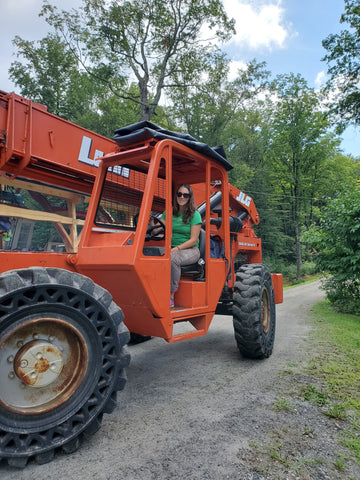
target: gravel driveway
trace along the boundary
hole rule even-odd
[[[339,427],[337,423],[321,414],[316,407],[293,395],[291,410],[277,410],[273,408],[276,401],[305,381],[301,373],[287,377],[279,374],[304,360],[310,351],[308,314],[313,304],[324,297],[317,284],[309,284],[285,291],[284,303],[277,306],[277,328],[274,352],[269,359],[261,361],[246,360],[240,357],[235,343],[231,317],[215,316],[207,336],[171,345],[157,338],[130,348],[132,359],[128,372],[128,382],[125,389],[118,397],[118,407],[113,414],[104,416],[101,430],[71,455],[57,454],[54,461],[45,465],[29,464],[25,470],[16,470],[0,463],[0,479],[13,480],[91,480],[110,480],[229,479],[236,480],[335,479],[360,478],[359,465],[350,463],[348,472],[340,472],[333,466],[342,450],[338,443]]]

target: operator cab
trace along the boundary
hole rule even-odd
[[[158,131],[148,125],[144,128],[117,133],[116,139],[120,151],[103,157],[88,210],[88,221],[83,232],[76,265],[80,272],[86,274],[86,269],[97,269],[98,283],[111,290],[116,303],[122,306],[128,327],[133,333],[157,335],[174,342],[173,323],[190,317],[194,329],[204,335],[213,315],[228,272],[224,258],[210,258],[210,236],[214,233],[225,240],[229,226],[228,215],[216,225],[211,222],[219,217],[211,211],[211,199],[217,194],[218,204],[225,211],[229,211],[229,203],[227,170],[229,166],[225,158],[205,145],[199,149],[199,144],[193,139],[194,148],[190,148],[188,135],[184,140],[161,132],[161,139]],[[193,189],[196,204],[200,206],[203,226],[200,237],[201,263],[183,268],[181,280],[175,298],[176,309],[169,310],[170,288],[170,261],[173,193],[181,183],[189,183]],[[165,211],[165,220],[159,232],[154,232],[148,220],[161,217]],[[126,275],[119,275],[119,271],[126,271]],[[157,332],[155,318],[159,319]],[[229,255],[229,242],[226,246]]]

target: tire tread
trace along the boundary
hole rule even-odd
[[[45,447],[38,446],[28,449],[26,453],[22,455],[18,448],[8,452],[5,446],[0,448],[0,457],[11,466],[18,468],[24,468],[31,457],[39,464],[50,462],[53,458],[56,451],[59,447],[66,453],[71,453],[78,449],[82,438],[88,438],[97,432],[101,425],[103,413],[112,413],[116,407],[117,392],[123,389],[126,383],[126,374],[124,368],[130,364],[130,356],[127,346],[131,335],[123,322],[123,312],[114,302],[109,292],[95,283],[91,279],[80,274],[57,268],[43,267],[31,267],[26,269],[11,270],[0,275],[0,299],[18,290],[28,287],[50,285],[66,286],[70,288],[79,290],[99,303],[106,312],[108,325],[115,331],[115,335],[118,355],[114,362],[114,371],[116,375],[105,373],[98,382],[111,384],[108,395],[101,406],[101,410],[94,418],[90,419],[89,414],[86,410],[74,412],[73,417],[52,429],[56,436],[51,431],[45,432],[44,437],[49,434],[50,444]],[[8,435],[7,431],[4,426],[0,425],[0,437]],[[6,315],[6,309],[3,313],[0,308],[0,322],[2,314]],[[52,438],[56,439],[51,449]],[[33,435],[24,431],[22,435]],[[63,441],[59,440],[63,436]]]
[[[262,359],[270,356],[272,352],[273,348],[275,332],[275,306],[274,295],[270,273],[266,266],[262,264],[250,264],[248,265],[242,265],[236,275],[236,279],[233,297],[233,321],[235,338],[240,352],[244,357]],[[261,319],[261,301],[263,288],[268,288],[270,307],[270,326],[268,334],[263,331]]]

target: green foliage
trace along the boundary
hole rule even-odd
[[[345,439],[343,441],[344,445],[352,451],[355,455],[358,461],[360,461],[360,430],[359,425],[356,430],[356,432],[349,432]]]
[[[331,406],[324,413],[334,418],[344,419],[345,415],[352,423],[342,432],[343,442],[360,462],[360,392],[358,387],[360,375],[360,359],[359,355],[360,341],[360,316],[336,313],[328,302],[324,301],[314,306],[313,310],[317,328],[317,335],[321,340],[321,345],[318,349],[309,368],[310,373],[320,379],[322,383],[322,388],[326,387],[327,392],[332,398]]]
[[[342,455],[338,455],[339,457],[335,462],[334,464],[335,466],[339,471],[343,471],[345,469],[345,465],[344,458]]]
[[[81,82],[81,77],[78,73],[76,59],[57,35],[50,34],[38,42],[34,42],[23,40],[17,35],[12,43],[18,48],[17,56],[23,61],[14,61],[9,69],[10,77],[17,85],[21,86],[21,92],[23,95],[47,106],[48,110],[56,115],[67,116],[67,94],[76,84],[76,89],[79,89]]]
[[[272,409],[279,411],[289,411],[294,410],[294,407],[290,404],[289,400],[283,397],[281,397],[273,402],[273,406]]]
[[[342,30],[339,34],[330,34],[323,42],[323,47],[328,51],[324,58],[328,65],[328,72],[330,75],[330,80],[327,88],[336,90],[332,107],[332,111],[341,130],[349,123],[360,124],[360,93],[358,79],[360,63],[360,52],[359,48],[360,32],[360,4],[359,0],[345,0],[345,10],[340,19],[340,22],[347,25],[347,29]]]
[[[344,279],[343,276],[334,276],[326,280],[324,287],[327,293],[327,297],[334,306],[340,311],[346,313],[351,313],[360,314],[360,281],[358,278],[349,275],[347,279]]]
[[[116,96],[107,94],[101,94],[101,90],[93,95],[93,100],[87,109],[79,112],[73,117],[69,119],[73,122],[95,132],[108,137],[112,137],[115,129],[137,122],[140,116],[140,107],[129,100],[123,100]],[[137,91],[137,87],[133,85],[131,88]],[[95,81],[91,77],[90,80]],[[159,113],[163,110],[159,109]]]
[[[314,307],[314,313],[318,329],[318,333],[326,347],[317,354],[314,361],[312,369],[314,373],[321,374],[328,387],[327,391],[338,398],[342,403],[346,404],[348,409],[356,409],[360,419],[360,392],[358,388],[358,380],[360,377],[360,359],[359,355],[360,339],[360,318],[358,315],[340,314],[336,312],[328,301],[323,301]]]
[[[84,7],[72,12],[59,11],[46,1],[41,13],[49,24],[64,35],[72,50],[77,52],[78,58],[87,69],[104,63],[108,70],[114,69],[114,73],[108,76],[98,75],[112,93],[123,99],[131,100],[140,106],[141,112],[140,120],[149,120],[154,114],[159,103],[162,92],[181,77],[183,82],[194,85],[199,82],[199,75],[207,70],[210,53],[218,50],[217,44],[202,37],[201,30],[207,26],[216,42],[224,42],[234,31],[234,21],[228,19],[221,0],[146,0],[128,1],[84,0]],[[117,71],[122,72],[122,78],[134,80],[138,86],[138,95],[129,90],[129,85],[117,82]]]
[[[236,156],[237,148],[236,141],[242,141],[238,133],[233,131],[244,126],[244,116],[251,115],[252,107],[256,105],[257,95],[264,87],[269,73],[265,69],[265,64],[252,61],[242,70],[238,71],[237,77],[233,80],[229,81],[229,60],[222,54],[215,52],[208,56],[207,63],[200,68],[198,81],[195,85],[186,80],[181,69],[177,72],[175,86],[168,92],[173,104],[171,110],[172,114],[180,123],[184,125],[189,133],[202,141],[211,145],[224,145],[228,151],[230,161]]]
[[[325,286],[329,300],[341,311],[360,314],[360,191],[355,188],[343,192],[330,201],[323,211],[318,225],[313,225],[303,237],[304,241],[315,251],[315,259],[318,268],[333,275],[326,281]]]
[[[308,275],[313,276],[318,273],[315,262],[303,262],[301,266],[300,274],[300,278],[297,278],[297,268],[295,262],[291,263],[285,261],[279,256],[272,256],[264,255],[263,261],[267,266],[271,272],[275,272],[283,274],[284,279],[284,283],[287,285],[294,285],[304,281],[304,277]]]
[[[55,230],[53,224],[49,222],[36,222],[32,236],[30,249],[36,251],[44,251],[49,242],[55,239],[58,239],[58,235],[57,235]]]
[[[300,278],[301,272],[302,254],[300,242],[300,234],[302,225],[312,213],[318,188],[318,173],[329,154],[334,151],[334,146],[328,133],[328,123],[320,108],[320,96],[313,90],[300,75],[279,75],[272,84],[272,91],[274,95],[269,106],[269,119],[271,123],[270,136],[271,140],[267,152],[267,163],[273,173],[273,183],[277,182],[276,192],[281,200],[280,204],[282,209],[284,233],[293,239],[293,257],[296,261],[296,279]]]
[[[343,420],[346,418],[346,408],[344,404],[340,403],[334,403],[323,410],[323,413],[327,416],[331,418],[333,418]]]
[[[11,79],[19,86],[22,95],[46,106],[49,112],[106,136],[112,136],[115,129],[121,126],[136,122],[140,115],[140,108],[109,93],[107,87],[98,79],[114,74],[114,69],[110,71],[103,65],[95,66],[90,73],[81,68],[78,60],[69,47],[58,35],[51,33],[38,42],[32,42],[24,40],[17,36],[13,43],[18,48],[17,55],[20,60],[13,62],[9,71]]]
[[[329,398],[327,394],[313,385],[309,384],[308,384],[302,388],[302,392],[303,398],[311,403],[319,405],[324,405],[328,403],[329,402]]]

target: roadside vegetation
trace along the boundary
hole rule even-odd
[[[303,235],[302,239],[314,253],[313,257],[316,265],[315,270],[326,272],[328,276],[324,283],[324,288],[331,303],[338,312],[360,315],[360,189],[358,185],[353,188],[345,190],[329,201],[320,214],[318,223],[314,225]]]
[[[304,399],[317,404],[324,414],[333,418],[347,421],[347,426],[342,432],[341,441],[360,463],[360,316],[347,314],[342,314],[335,312],[327,300],[316,305],[313,309],[313,316],[316,327],[315,335],[319,346],[307,366],[307,372],[321,381],[321,388],[308,385],[302,392]]]
[[[252,458],[257,470],[263,474],[265,478],[297,478],[301,479],[324,478],[347,480],[357,480],[360,461],[360,316],[337,313],[330,301],[326,300],[315,305],[312,310],[310,322],[314,328],[309,338],[308,351],[304,360],[299,363],[290,363],[280,374],[271,410],[275,413],[272,429],[268,431],[265,440],[250,445],[254,454]]]

